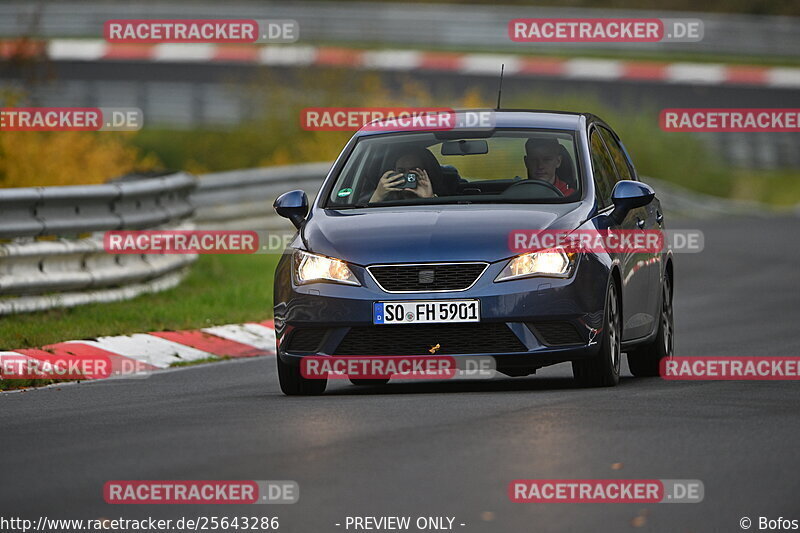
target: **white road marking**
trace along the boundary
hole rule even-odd
[[[573,59],[565,62],[564,67],[566,77],[572,78],[589,79],[620,79],[623,73],[623,62],[614,60],[586,59]]]
[[[364,52],[362,60],[363,66],[369,68],[407,70],[418,68],[421,64],[422,54],[416,51],[394,50],[386,50],[384,51],[376,51]]]
[[[153,59],[157,61],[209,61],[213,58],[216,48],[213,44],[205,43],[170,43],[156,45]]]
[[[669,82],[676,83],[719,84],[726,82],[726,66],[719,64],[672,63],[667,66],[665,79]]]
[[[275,337],[274,330],[267,327],[256,324],[232,324],[201,329],[203,331],[224,338],[261,349],[274,351],[275,347]]]
[[[135,334],[130,336],[119,336],[101,337],[94,341],[68,341],[86,344],[161,368],[169,367],[173,363],[218,357],[213,354],[157,337],[146,334]]]
[[[101,59],[106,52],[107,46],[105,42],[101,40],[83,40],[61,39],[53,39],[47,45],[47,54],[49,58],[56,60],[78,60],[93,61]]]

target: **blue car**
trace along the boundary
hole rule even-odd
[[[274,312],[278,349],[277,361],[281,390],[288,395],[323,394],[327,380],[305,378],[299,364],[303,356],[491,356],[497,371],[509,376],[527,376],[548,365],[570,361],[575,379],[582,386],[614,386],[619,382],[621,355],[625,352],[634,376],[658,376],[661,359],[673,356],[673,258],[669,248],[571,250],[558,246],[548,250],[515,251],[514,236],[545,232],[663,231],[665,216],[652,188],[639,180],[631,158],[617,135],[603,120],[591,114],[524,110],[478,111],[457,111],[453,128],[370,127],[355,133],[333,165],[309,211],[307,195],[298,189],[277,198],[273,207],[299,230],[281,257],[275,273]],[[475,128],[474,113],[491,113],[491,124]],[[354,384],[385,384],[389,379],[353,380]]]

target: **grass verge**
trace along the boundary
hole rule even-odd
[[[190,329],[222,324],[265,320],[272,316],[272,302],[273,272],[278,260],[278,255],[259,254],[255,255],[205,255],[200,257],[185,280],[177,287],[161,293],[144,295],[129,301],[88,305],[67,309],[57,309],[43,312],[10,316],[0,321],[0,339],[4,350],[41,346],[66,340],[153,331]]]
[[[229,360],[232,358],[228,356],[224,356],[220,357],[212,357],[190,361],[182,361],[170,364],[170,368],[175,368],[192,366],[200,364],[223,361],[224,360]]]
[[[273,274],[279,255],[202,255],[184,282],[177,287],[161,293],[145,295],[129,301],[104,304],[92,304],[73,308],[11,316],[0,321],[0,351],[42,346],[62,341],[152,331],[193,329],[221,324],[259,321],[272,317],[273,285]],[[47,379],[0,380],[0,390],[44,386],[57,382]],[[187,363],[177,363],[172,366],[186,366]]]

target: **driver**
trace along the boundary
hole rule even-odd
[[[369,200],[370,203],[391,200],[398,200],[409,199],[417,197],[424,198],[436,197],[429,172],[434,173],[433,169],[426,164],[432,155],[425,148],[415,147],[407,149],[400,153],[395,161],[394,168],[385,172],[380,178],[376,188]],[[409,173],[413,173],[416,177],[416,188],[400,188],[405,181],[405,176]]]
[[[556,175],[556,171],[562,164],[561,146],[555,138],[547,137],[534,137],[528,139],[525,144],[526,155],[524,159],[529,179],[546,181],[555,187],[566,197],[574,193],[575,189]]]

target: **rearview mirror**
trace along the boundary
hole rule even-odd
[[[289,219],[298,230],[304,221],[308,211],[308,199],[306,193],[302,190],[293,190],[283,194],[276,199],[273,206],[277,214],[282,217]]]
[[[655,198],[655,191],[648,185],[644,183],[630,180],[621,180],[615,186],[612,193],[612,201],[614,205],[614,209],[611,214],[611,218],[618,224],[622,222],[630,210],[647,205]]]
[[[445,156],[460,155],[478,155],[488,153],[488,143],[484,140],[459,140],[457,141],[448,141],[443,143],[441,147],[441,154]]]

